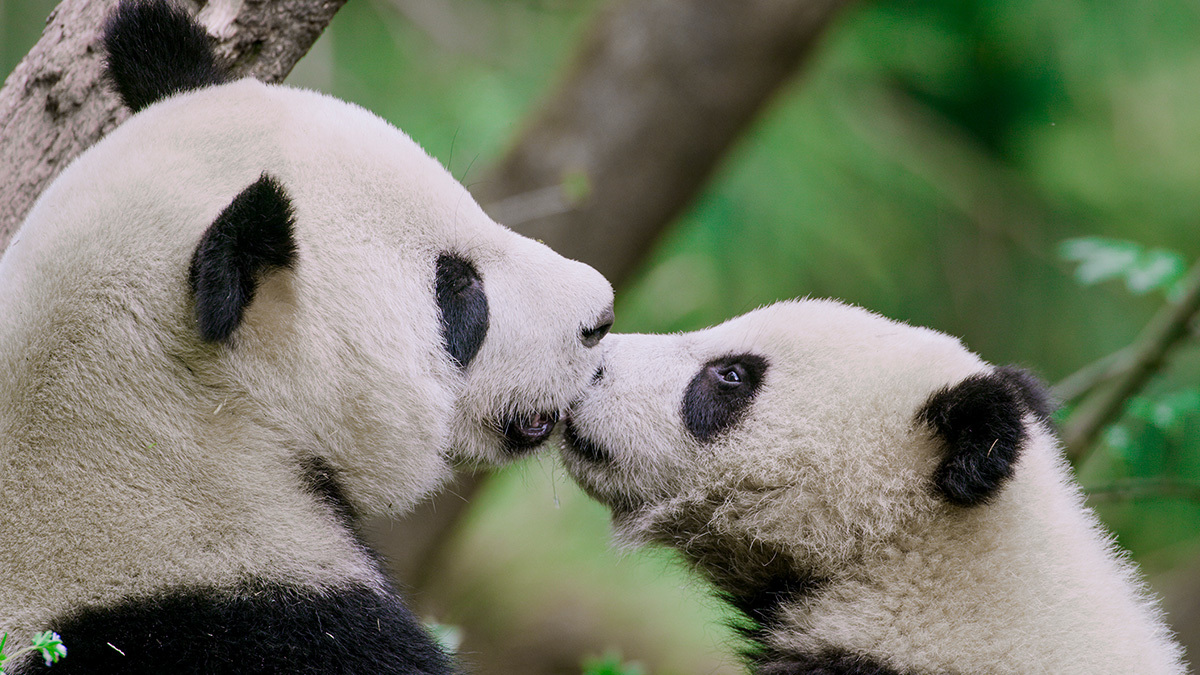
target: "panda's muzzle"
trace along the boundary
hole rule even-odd
[[[612,461],[612,457],[608,450],[581,434],[569,416],[566,422],[564,435],[566,443],[566,449],[587,461],[594,464],[604,464]]]
[[[507,420],[503,426],[503,435],[506,441],[506,448],[510,453],[517,454],[523,453],[532,449],[544,442],[552,433],[560,415],[556,411],[521,414]]]

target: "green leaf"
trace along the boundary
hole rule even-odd
[[[1060,256],[1066,260],[1080,263],[1075,273],[1076,278],[1081,284],[1086,286],[1126,275],[1136,263],[1142,248],[1136,243],[1093,237],[1066,240],[1059,245]]]
[[[1126,404],[1126,412],[1131,416],[1144,421],[1163,431],[1170,431],[1190,415],[1200,412],[1200,388],[1187,388],[1157,397],[1135,397]]]
[[[1200,390],[1192,389],[1187,389],[1170,394],[1159,399],[1154,407],[1149,421],[1163,430],[1171,430],[1183,419],[1200,409]]]
[[[1146,250],[1141,245],[1134,242],[1096,237],[1086,237],[1065,240],[1059,244],[1059,255],[1064,260],[1079,263],[1074,275],[1080,284],[1087,286],[1114,279],[1123,278],[1129,291],[1135,294],[1144,294],[1154,290],[1161,290],[1170,295],[1186,272],[1186,262],[1183,256],[1176,252],[1163,249]]]
[[[67,650],[58,634],[52,631],[45,631],[34,635],[32,641],[33,648],[40,652],[45,661],[46,665],[49,666],[66,656]]]
[[[1161,249],[1155,249],[1144,253],[1140,255],[1135,265],[1126,272],[1126,279],[1127,287],[1135,294],[1143,294],[1156,289],[1169,289],[1186,273],[1186,266],[1183,256],[1178,253]]]

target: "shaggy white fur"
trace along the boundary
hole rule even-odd
[[[759,626],[751,634],[762,649],[753,661],[760,673],[1008,673],[1149,674],[1184,673],[1179,650],[1133,565],[1118,551],[1084,503],[1027,379],[988,365],[945,334],[901,324],[833,301],[782,302],[699,332],[677,335],[618,335],[606,342],[603,376],[572,409],[564,462],[585,490],[612,508],[615,531],[625,542],[674,546]],[[975,505],[959,505],[940,493],[934,480],[957,435],[980,434],[979,466],[1004,474],[994,480],[972,471],[960,477],[981,486]],[[937,430],[928,411],[941,405],[946,420],[969,408],[1012,417],[1013,462],[998,462],[1004,431],[990,421]]]
[[[317,93],[243,80],[174,95],[143,110],[76,160],[43,194],[0,261],[0,604],[0,619],[17,642],[64,611],[153,593],[174,586],[225,588],[250,574],[311,588],[384,584],[375,563],[301,475],[305,460],[321,459],[355,515],[402,512],[446,478],[453,461],[500,462],[512,456],[503,437],[505,424],[536,413],[557,413],[579,394],[601,359],[580,333],[611,319],[612,290],[601,275],[491,221],[453,177],[403,133],[359,107]],[[266,172],[283,186],[294,210],[295,264],[264,275],[238,329],[225,341],[204,341],[198,333],[188,265],[203,234],[237,195]],[[445,351],[435,290],[436,262],[446,252],[471,261],[489,302],[485,337],[469,366],[461,369]]]

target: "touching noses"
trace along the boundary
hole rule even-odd
[[[609,332],[613,324],[615,317],[612,306],[609,306],[599,318],[594,326],[590,328],[583,328],[581,331],[581,340],[584,346],[588,348],[596,346]]]

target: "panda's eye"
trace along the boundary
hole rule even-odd
[[[738,386],[745,380],[746,373],[744,367],[739,364],[732,364],[727,366],[717,368],[716,373],[720,385],[726,388],[730,388]]]
[[[763,384],[768,365],[766,358],[756,354],[745,353],[726,356],[709,361],[697,371],[684,392],[681,410],[681,416],[688,431],[700,442],[707,443],[723,432],[739,423]]]

